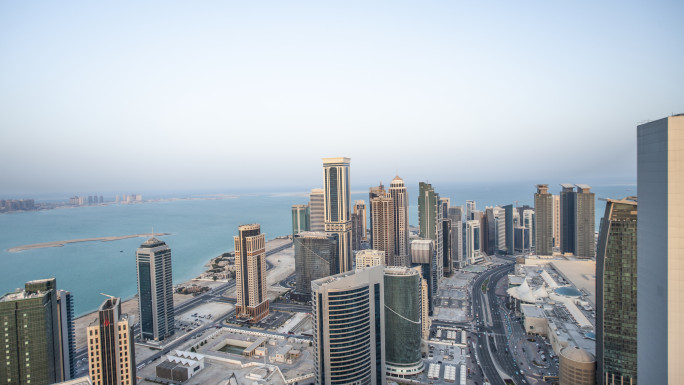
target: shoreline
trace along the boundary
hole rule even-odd
[[[132,238],[159,236],[164,236],[171,235],[171,233],[144,233],[142,234],[136,234],[120,236],[115,236],[99,237],[78,239],[58,241],[40,243],[17,246],[7,249],[8,252],[18,252],[35,249],[54,247],[62,247],[68,244],[75,243],[100,241],[104,242],[120,240]]]

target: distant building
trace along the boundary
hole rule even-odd
[[[637,325],[637,349],[638,377],[641,384],[680,384],[684,376],[684,298],[684,246],[682,242],[684,231],[684,207],[682,199],[684,191],[684,114],[679,114],[637,126],[637,185],[638,197],[637,238],[638,270]]]
[[[451,226],[452,260],[457,264],[459,268],[463,268],[467,264],[463,256],[463,210],[463,206],[450,206],[448,212],[448,217],[451,221]]]
[[[443,276],[443,266],[441,259],[443,255],[443,226],[442,222],[443,218],[443,207],[439,205],[439,194],[435,193],[434,189],[429,183],[419,182],[419,189],[418,205],[419,215],[419,234],[421,238],[432,240],[435,252],[440,260],[434,267],[433,273],[437,278],[435,285],[440,282]]]
[[[74,316],[73,312],[74,306],[72,293],[64,290],[57,290],[58,321],[60,329],[59,333],[60,337],[60,342],[62,350],[62,371],[64,380],[69,380],[76,377],[76,341],[74,327]]]
[[[596,311],[596,344],[598,385],[627,384],[636,385],[637,373],[637,213],[637,203],[633,200],[612,200],[607,200],[605,213],[601,223],[597,252],[596,271],[597,306]]]
[[[561,243],[561,233],[560,210],[560,195],[553,195],[553,248],[559,248]]]
[[[205,356],[201,354],[185,351],[176,350],[172,354],[168,354],[165,360],[155,367],[157,377],[167,379],[176,382],[184,382],[191,378],[203,369],[205,365],[204,360]]]
[[[503,206],[505,222],[505,248],[504,252],[508,254],[514,254],[515,237],[514,228],[514,211],[513,206],[509,204],[510,205]]]
[[[474,220],[473,212],[476,211],[476,202],[472,200],[467,200],[466,203],[466,221],[473,220]]]
[[[296,284],[294,294],[299,300],[306,301],[310,300],[311,294],[311,281],[339,273],[339,268],[337,264],[339,262],[337,254],[339,250],[338,244],[338,239],[336,234],[331,235],[324,232],[301,232],[294,237],[295,260]]]
[[[441,265],[441,259],[439,262],[438,259],[437,254],[434,249],[434,242],[430,240],[425,240],[419,239],[411,241],[411,254],[412,264],[421,266],[422,277],[426,280],[428,291],[428,303],[429,313],[431,314],[433,310],[433,304],[436,294],[438,286],[438,271],[437,267]]]
[[[359,232],[361,236],[360,239],[362,241],[368,241],[367,230],[367,219],[366,206],[365,201],[361,200],[355,200],[353,211],[358,215],[359,221],[361,227]]]
[[[373,245],[373,236],[372,232],[373,224],[372,209],[373,199],[375,198],[382,197],[386,196],[386,192],[383,184],[380,182],[379,186],[369,188],[369,203],[368,210],[370,214],[369,217],[369,222],[370,244]]]
[[[6,294],[0,298],[0,320],[4,325],[4,352],[0,367],[0,384],[49,384],[70,378],[71,374],[70,369],[73,357],[67,356],[69,349],[69,330],[73,330],[73,324],[69,324],[71,317],[62,317],[55,278],[27,281],[24,290]],[[61,302],[67,307],[68,302]],[[65,295],[62,300],[68,301]]]
[[[136,251],[137,285],[138,289],[140,326],[142,338],[150,340],[161,341],[174,334],[174,320],[173,287],[171,252],[170,248],[162,241],[153,237],[143,243]]]
[[[423,371],[423,361],[421,355],[421,275],[414,269],[403,267],[387,267],[384,271],[385,328],[385,346],[386,368],[388,374],[397,377],[403,377],[415,375]]]
[[[384,251],[369,249],[365,249],[367,250],[362,250],[356,253],[356,259],[355,264],[357,270],[377,266],[385,266],[386,255]]]
[[[398,258],[395,264],[402,266],[409,266],[409,255],[410,251],[409,238],[409,210],[408,203],[409,201],[407,189],[402,179],[398,175],[390,182],[389,194],[392,198],[394,210],[394,246],[395,254]]]
[[[394,207],[392,198],[388,195],[376,197],[371,200],[372,236],[372,242],[371,247],[376,250],[385,251],[385,265],[390,266],[396,265],[395,258],[394,213]]]
[[[310,200],[309,204],[310,212],[310,223],[309,230],[314,232],[318,232],[325,231],[324,220],[324,189],[312,189],[310,195]]]
[[[313,303],[312,318],[315,325],[313,338],[314,352],[314,371],[316,384],[322,385],[343,384],[363,384],[382,385],[386,384],[385,355],[385,334],[384,281],[383,267],[378,266],[360,270],[352,271],[312,281]]]
[[[539,184],[537,187],[537,193],[534,194],[536,239],[535,243],[536,249],[536,253],[539,255],[553,255],[553,197],[548,191],[548,184]]]
[[[98,318],[86,328],[90,379],[94,385],[133,385],[137,383],[134,339],[133,332],[133,324],[127,315],[121,313],[121,299],[113,297],[104,301],[98,310]]]
[[[596,366],[595,357],[590,353],[576,346],[569,346],[560,351],[559,358],[559,385],[592,385],[596,384]]]
[[[562,184],[562,190],[560,196],[561,238],[561,253],[571,253],[579,257],[591,258],[595,257],[595,194],[590,192],[590,187],[586,185],[580,185]],[[578,191],[573,191],[576,185]]]
[[[337,158],[323,158],[324,177],[325,217],[324,216],[325,227],[325,231],[330,234],[337,234],[339,241],[339,251],[338,256],[340,260],[339,264],[341,273],[352,269],[352,256],[351,233],[352,229],[351,216],[351,198],[349,174],[350,158],[339,157]]]
[[[466,222],[466,237],[467,257],[470,263],[475,263],[481,261],[481,252],[480,221],[475,220],[471,220]]]
[[[251,224],[238,226],[239,234],[234,237],[236,276],[236,291],[237,295],[236,312],[236,317],[253,323],[258,322],[269,314],[269,302],[267,294],[267,282],[266,278],[267,270],[265,252],[265,235],[260,233],[260,224]]]
[[[444,276],[451,276],[453,272],[453,248],[452,225],[451,220],[447,218],[442,220],[442,237],[443,250],[441,259],[442,265],[442,269]]]
[[[304,231],[309,231],[310,224],[310,214],[308,205],[297,204],[292,206],[292,236]]]

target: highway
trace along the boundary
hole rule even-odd
[[[506,324],[502,320],[499,308],[499,299],[495,294],[496,283],[513,269],[513,263],[508,263],[482,273],[474,281],[472,290],[473,296],[473,313],[477,315],[479,322],[477,326],[478,343],[476,347],[479,360],[485,375],[493,385],[506,385],[505,379],[511,378],[514,383],[519,385],[527,383],[512,356],[508,351],[508,343],[506,335],[508,331]],[[482,286],[487,281],[487,294],[482,293]],[[496,367],[504,373],[503,379]]]

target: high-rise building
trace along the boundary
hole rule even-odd
[[[0,384],[34,384],[44,385],[64,381],[64,360],[69,358],[63,356],[63,344],[68,344],[68,339],[62,342],[60,321],[69,322],[65,319],[60,319],[58,303],[58,296],[55,279],[51,278],[26,282],[24,290],[13,292],[0,297],[0,320],[3,324],[4,331],[2,360],[0,360]]]
[[[98,318],[86,328],[90,379],[94,385],[132,385],[137,383],[136,374],[135,351],[133,331],[133,325],[128,315],[121,313],[121,303],[120,298],[111,297],[103,302],[98,311]]]
[[[561,240],[561,233],[560,210],[560,195],[552,195],[553,199],[553,248],[560,248]]]
[[[355,200],[353,211],[358,215],[361,227],[360,231],[361,237],[361,241],[368,241],[367,230],[367,222],[366,205],[364,200]]]
[[[303,232],[298,234],[294,238],[295,260],[296,286],[293,294],[298,300],[305,301],[310,300],[311,294],[311,281],[321,278],[336,274],[340,271],[337,263],[339,262],[337,254],[339,249],[338,244],[337,235],[332,235],[321,232]]]
[[[536,234],[536,238],[535,242],[536,248],[536,253],[539,255],[553,255],[553,197],[548,191],[548,184],[539,184],[537,187],[537,193],[534,194],[534,203],[536,226],[535,224]]]
[[[408,197],[408,192],[403,180],[397,175],[390,184],[389,193],[393,201],[394,213],[394,246],[395,254],[399,257],[396,265],[409,266],[409,220]]]
[[[386,367],[387,373],[394,377],[402,377],[414,375],[423,371],[423,361],[421,355],[421,276],[417,270],[405,267],[386,267],[384,271],[385,328],[385,345]]]
[[[637,221],[637,201],[628,198],[623,200],[607,200],[605,214],[601,222],[596,262],[596,286],[597,290],[596,329],[597,377],[599,385],[636,384],[637,374]]]
[[[515,237],[514,228],[515,224],[514,217],[515,213],[512,205],[503,206],[505,220],[505,252],[508,254],[514,254]]]
[[[467,257],[470,263],[475,263],[480,259],[481,247],[481,239],[480,235],[481,227],[480,221],[476,220],[471,220],[466,222],[466,235]]]
[[[361,250],[361,226],[360,219],[356,212],[352,211],[351,217],[352,227],[351,236],[352,234],[352,242],[351,240],[352,247],[352,251]]]
[[[439,206],[440,195],[434,192],[434,188],[429,183],[420,182],[419,187],[418,207],[419,211],[419,227],[420,237],[424,239],[428,239],[433,241],[434,250],[441,260],[443,253],[443,226],[442,222],[443,218],[443,206]],[[441,281],[443,274],[443,265],[441,262],[435,266],[433,272],[438,277],[438,281]]]
[[[57,290],[58,322],[60,326],[60,342],[62,349],[62,371],[64,380],[69,380],[76,377],[76,362],[75,355],[76,351],[75,344],[74,318],[73,311],[74,306],[72,294],[68,291],[62,290]]]
[[[377,250],[371,249],[366,249],[358,252],[356,254],[355,266],[357,270],[375,266],[384,266],[385,264],[386,255],[384,251]]]
[[[143,339],[160,341],[174,334],[174,312],[172,271],[171,250],[164,242],[152,236],[139,247],[136,252],[137,283],[139,304],[140,330]]]
[[[325,205],[324,190],[322,189],[312,189],[310,193],[309,211],[310,215],[309,226],[309,230],[315,232],[325,231],[324,218],[324,210]]]
[[[684,246],[681,241],[684,230],[684,147],[684,114],[680,114],[637,126],[637,187],[638,195],[637,240],[638,270],[637,323],[637,348],[638,378],[641,383],[671,385],[680,383],[684,377],[684,305]]]
[[[466,221],[473,220],[474,220],[473,213],[476,209],[476,202],[472,200],[467,200],[466,203]]]
[[[269,314],[269,302],[267,294],[267,285],[266,274],[267,270],[265,252],[265,235],[260,233],[260,224],[250,224],[238,226],[239,234],[234,237],[236,276],[236,291],[237,295],[236,310],[236,317],[253,323],[258,322]]]
[[[371,247],[376,250],[385,251],[385,265],[390,266],[395,266],[395,247],[394,225],[395,221],[393,199],[388,195],[376,197],[371,200],[371,204],[372,242]]]
[[[349,171],[350,159],[342,157],[336,158],[323,158],[324,177],[325,217],[324,215],[325,227],[325,231],[330,234],[338,234],[339,245],[339,251],[338,255],[339,259],[340,272],[345,272],[352,269],[352,256],[351,233],[352,229],[351,216],[351,203]]]
[[[450,219],[446,218],[442,220],[442,235],[443,251],[441,259],[442,263],[442,269],[444,276],[451,276],[453,272],[453,247],[452,224]]]
[[[465,262],[463,256],[463,235],[462,237],[463,229],[463,206],[451,206],[448,210],[447,218],[451,220],[452,254],[452,261],[455,261],[459,268],[465,267]]]
[[[428,304],[429,314],[431,314],[433,310],[433,304],[436,294],[438,286],[438,274],[437,265],[441,265],[441,261],[438,261],[437,254],[434,249],[434,242],[430,240],[416,239],[411,242],[411,259],[413,265],[420,265],[423,279],[425,279],[427,283],[428,293]]]
[[[304,231],[309,231],[310,223],[310,210],[308,205],[298,204],[292,205],[292,236]]]
[[[595,195],[591,192],[589,185],[578,184],[574,186],[570,184],[561,184],[562,188],[560,196],[561,238],[561,253],[571,253],[579,257],[591,258],[595,257]],[[573,190],[575,186],[577,187],[577,191]]]
[[[315,383],[321,385],[344,384],[366,384],[381,385],[386,383],[385,362],[385,340],[384,281],[383,267],[378,266],[352,271],[312,281],[312,318],[315,326],[313,334]]]
[[[506,253],[506,220],[505,211],[503,208],[496,206],[493,210],[495,225],[495,235],[496,249],[498,253]]]
[[[372,201],[374,198],[386,196],[384,185],[380,182],[379,186],[371,187],[369,189],[369,203],[368,210],[371,215],[369,215],[369,222],[370,244],[372,245],[373,241],[373,237],[372,230],[373,226],[372,207]]]
[[[526,229],[526,233],[525,244],[528,251],[535,246],[535,211],[532,209],[524,209],[521,218],[521,225]]]

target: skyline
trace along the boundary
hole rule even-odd
[[[3,135],[0,162],[7,165],[0,194],[130,190],[209,190],[320,187],[320,159],[327,156],[351,157],[351,189],[376,185],[379,176],[388,183],[396,173],[408,182],[428,179],[431,184],[529,181],[536,184],[559,179],[589,183],[636,183],[636,125],[681,111],[684,100],[682,65],[684,54],[675,48],[684,28],[678,20],[684,5],[670,1],[646,5],[615,3],[497,5],[489,6],[435,2],[428,4],[368,4],[322,5],[313,3],[252,5],[209,2],[193,6],[181,3],[60,5],[41,2],[0,4],[0,54],[7,59],[0,64],[0,127]],[[250,170],[238,167],[249,156]]]

